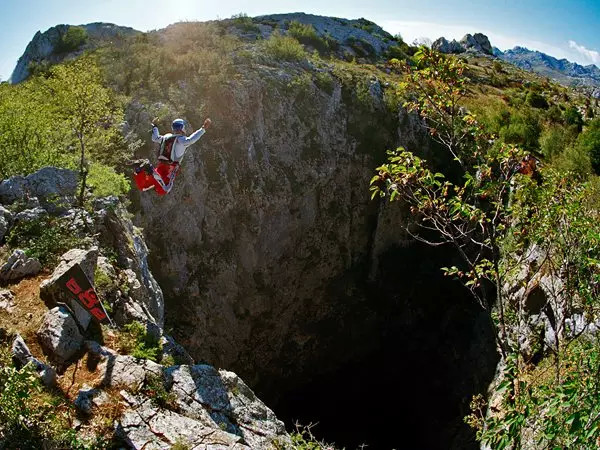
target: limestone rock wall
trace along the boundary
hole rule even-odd
[[[379,327],[374,304],[367,299],[369,273],[383,250],[407,240],[402,224],[406,222],[402,207],[383,208],[378,201],[371,201],[368,187],[375,168],[385,160],[385,151],[401,145],[426,153],[429,146],[417,119],[402,109],[395,116],[385,109],[380,82],[372,78],[369,105],[359,105],[352,91],[335,80],[331,94],[312,85],[302,94],[291,93],[285,83],[294,76],[282,69],[259,67],[242,75],[242,81],[231,82],[226,96],[208,97],[204,106],[215,123],[199,143],[188,150],[173,191],[162,199],[152,193],[136,194],[133,199],[138,212],[135,222],[142,226],[150,251],[150,266],[165,292],[167,326],[173,327],[175,335],[195,357],[240,373],[252,386],[262,373],[264,379],[280,380],[334,366],[337,362],[359,356],[371,344],[368,339]],[[128,112],[129,126],[141,133],[148,129],[143,105],[134,104]],[[153,157],[150,147],[145,156]]]

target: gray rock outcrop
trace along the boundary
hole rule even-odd
[[[46,302],[51,305],[61,302],[69,305],[81,327],[85,330],[88,326],[92,316],[74,299],[70,293],[66,292],[60,281],[62,276],[76,264],[80,265],[82,269],[93,285],[95,271],[98,255],[98,249],[94,247],[86,250],[82,249],[72,249],[62,255],[61,260],[51,276],[40,284],[40,297]]]
[[[0,205],[0,242],[2,242],[7,234],[12,223],[13,217],[12,213],[4,207]]]
[[[25,277],[36,275],[41,271],[42,267],[39,261],[35,258],[28,257],[23,250],[17,249],[11,255],[5,264],[0,269],[0,280],[5,282],[18,280]]]
[[[96,389],[85,385],[80,389],[76,398],[74,404],[78,410],[84,414],[89,415],[93,414],[93,409],[102,405],[109,401],[108,395],[100,389]]]
[[[55,307],[46,313],[43,323],[37,333],[41,346],[52,361],[59,365],[62,365],[72,358],[82,347],[83,342],[83,338],[73,317],[65,307]]]
[[[481,33],[475,33],[474,35],[468,34],[463,37],[459,42],[455,40],[449,41],[446,38],[442,37],[433,42],[432,47],[433,49],[446,54],[458,54],[466,52],[489,55],[493,55],[493,49],[487,36]]]
[[[476,53],[480,53],[488,55],[493,55],[493,50],[488,37],[481,33],[475,33],[474,35],[468,34],[463,37],[460,43],[465,49],[467,51]]]
[[[17,333],[12,345],[12,356],[22,367],[30,363],[40,378],[43,384],[50,387],[55,385],[56,381],[56,372],[53,368],[42,362],[33,356],[22,337]]]
[[[139,399],[122,391],[123,396],[130,406],[117,423],[116,434],[127,442],[132,449],[169,449],[177,443],[184,445],[188,448],[201,449],[250,449],[243,441],[242,437],[229,433],[218,428],[214,423],[208,424],[189,418],[174,411],[159,409],[148,399]]]
[[[92,341],[86,341],[85,346],[87,350],[97,362],[98,377],[101,385],[106,387],[125,386],[136,391],[140,389],[149,376],[158,376],[162,377],[162,366],[149,360],[135,358],[129,355],[121,355]]]
[[[447,54],[455,54],[464,53],[466,50],[460,43],[453,39],[450,43],[445,37],[441,37],[433,42],[431,47],[435,50]]]
[[[0,203],[7,205],[19,200],[36,197],[40,200],[50,200],[54,201],[58,198],[68,197],[74,197],[78,186],[78,174],[72,170],[53,167],[45,167],[34,173],[26,176],[17,176],[4,180],[0,184]]]
[[[10,313],[12,312],[15,306],[14,297],[15,299],[15,294],[11,290],[3,289],[0,292],[0,310],[6,311]]]
[[[151,323],[160,328],[164,325],[164,299],[162,290],[149,269],[148,258],[149,252],[140,229],[135,228],[130,220],[123,220],[126,212],[122,206],[107,207],[102,204],[98,204],[99,209],[96,213],[100,240],[103,245],[116,249],[119,264],[123,269],[125,277],[124,283],[128,292],[126,298],[116,306],[115,319],[117,323],[122,324],[135,320],[145,323]]]

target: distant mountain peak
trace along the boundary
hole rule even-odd
[[[564,84],[573,85],[577,85],[600,86],[600,69],[596,66],[592,64],[585,66],[570,61],[564,58],[559,59],[544,53],[537,50],[531,50],[521,46],[517,46],[512,49],[504,51],[495,52],[495,56],[514,65],[523,69],[535,72],[542,76],[546,76]]]

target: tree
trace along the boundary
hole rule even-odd
[[[89,165],[87,158],[90,154],[94,160],[101,160],[105,149],[110,146],[111,141],[120,133],[116,126],[122,121],[122,110],[115,105],[111,91],[102,85],[102,77],[99,69],[95,62],[88,56],[79,59],[70,64],[57,66],[52,71],[46,86],[51,95],[49,100],[56,115],[57,120],[63,123],[76,142],[79,152],[79,168],[81,183],[79,202],[83,204]]]
[[[379,167],[371,182],[373,194],[405,202],[416,219],[406,230],[416,238],[431,245],[449,244],[455,247],[463,262],[461,267],[442,268],[448,274],[460,279],[480,305],[493,318],[493,299],[498,312],[497,339],[504,363],[493,411],[482,396],[477,396],[472,405],[474,413],[464,419],[477,430],[477,439],[492,448],[529,448],[537,444],[544,448],[579,448],[596,447],[600,438],[600,379],[598,375],[600,348],[597,341],[586,339],[569,314],[578,313],[592,322],[600,311],[600,232],[599,188],[591,182],[583,183],[571,174],[551,169],[533,170],[527,153],[512,145],[498,143],[479,124],[476,118],[457,105],[464,91],[461,63],[423,50],[418,59],[420,70],[409,69],[409,87],[414,89],[414,100],[407,105],[421,114],[431,134],[460,164],[462,178],[455,182],[436,172],[427,161],[402,148],[390,153],[389,162]],[[521,329],[528,321],[524,310],[528,289],[538,285],[542,276],[554,279],[546,304],[556,312],[552,326],[554,338],[548,349],[551,363],[537,367],[521,353]],[[533,264],[529,256],[533,251],[542,258]],[[526,266],[525,279],[518,278]]]
[[[500,244],[509,227],[510,217],[509,197],[514,174],[526,154],[515,146],[504,144],[495,147],[492,137],[486,134],[476,118],[461,107],[460,101],[466,93],[466,79],[463,74],[465,68],[462,61],[447,57],[424,47],[416,56],[418,71],[405,66],[409,72],[410,86],[415,89],[413,101],[406,103],[408,108],[420,113],[432,137],[448,151],[461,168],[462,179],[457,182],[449,181],[443,174],[435,172],[425,160],[402,148],[390,154],[389,163],[377,168],[378,173],[372,180],[372,195],[389,196],[390,201],[402,199],[417,218],[416,224],[422,232],[407,231],[414,237],[431,245],[451,244],[455,247],[466,266],[445,268],[446,274],[459,277],[481,307],[491,315],[495,297],[499,312],[498,347],[505,357],[509,346],[505,328],[504,299],[502,291],[504,274],[500,266],[502,255]],[[495,287],[495,294],[490,293],[490,284]]]
[[[86,43],[88,38],[87,32],[84,28],[80,27],[73,26],[69,26],[65,33],[61,36],[59,41],[55,48],[55,53],[67,53],[79,49],[82,45]]]
[[[600,175],[600,119],[596,119],[591,121],[583,132],[578,137],[576,144],[585,154],[589,155],[592,167],[596,175]]]

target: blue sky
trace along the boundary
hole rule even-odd
[[[227,17],[242,12],[252,15],[301,11],[310,13],[348,18],[364,17],[378,23],[391,33],[400,33],[409,42],[418,37],[427,37],[433,40],[441,36],[460,39],[465,33],[483,32],[489,36],[492,44],[502,49],[520,45],[584,64],[594,63],[600,66],[600,0],[360,0],[305,0],[301,2],[291,2],[283,0],[256,0],[252,2],[237,0],[223,0],[211,2],[196,0],[1,0],[4,24],[0,28],[0,40],[2,47],[0,54],[0,79],[7,79],[27,44],[38,30],[43,31],[59,23],[78,24],[100,21],[129,26],[143,31],[160,28],[181,20],[208,20]]]

